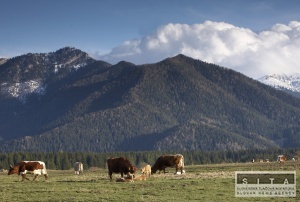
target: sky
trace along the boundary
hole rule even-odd
[[[149,1],[135,0],[35,0],[0,0],[0,58],[10,58],[29,53],[44,53],[53,52],[61,48],[68,46],[74,47],[86,52],[93,58],[115,64],[123,60],[137,64],[153,63],[181,54],[228,68],[233,69],[255,79],[272,74],[284,74],[300,73],[300,11],[300,0],[173,0],[153,0]]]

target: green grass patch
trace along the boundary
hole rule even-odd
[[[8,176],[6,172],[0,173],[0,200],[3,201],[67,201],[161,201],[228,201],[232,202],[237,201],[300,201],[299,185],[298,181],[299,177],[299,169],[298,164],[292,163],[287,163],[283,166],[279,166],[275,163],[241,163],[186,166],[186,174],[182,175],[173,175],[174,168],[167,168],[168,174],[155,174],[145,181],[123,182],[114,182],[121,175],[115,173],[113,176],[114,181],[110,183],[106,169],[101,169],[85,170],[82,175],[74,175],[73,170],[49,170],[49,179],[46,183],[42,176],[36,181],[27,181],[21,182],[21,177],[17,175],[12,175]],[[297,198],[236,198],[234,193],[235,187],[234,171],[244,171],[268,170],[272,171],[287,170],[297,170]],[[34,176],[27,175],[32,180]]]

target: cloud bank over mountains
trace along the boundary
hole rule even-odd
[[[300,72],[300,65],[299,61],[300,51],[300,22],[296,21],[292,21],[288,24],[276,24],[268,30],[257,33],[249,29],[235,26],[231,24],[220,22],[205,21],[204,23],[191,25],[185,24],[168,24],[160,27],[152,34],[139,39],[126,41],[120,46],[113,48],[111,52],[105,55],[98,55],[97,58],[114,64],[122,60],[128,61],[137,64],[154,63],[162,60],[168,57],[172,57],[180,53],[198,59],[233,69],[255,79],[259,78],[265,75],[285,73],[287,74]]]

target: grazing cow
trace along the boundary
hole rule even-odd
[[[288,160],[287,159],[284,155],[279,155],[277,159],[278,163],[283,163]]]
[[[149,165],[144,166],[146,167],[141,168],[142,175],[143,174],[144,174],[149,177],[151,176],[151,166]]]
[[[181,170],[181,174],[185,173],[184,172],[184,159],[183,155],[179,154],[177,154],[175,155],[161,156],[157,159],[155,163],[151,168],[151,172],[152,174],[156,173],[157,170],[161,171],[162,170],[163,170],[165,174],[165,168],[170,167],[175,167],[176,169],[175,173],[173,174],[177,174],[178,169],[180,168]]]
[[[120,173],[122,178],[123,178],[124,173],[126,175],[130,175],[130,172],[134,176],[136,171],[136,167],[134,167],[128,159],[123,157],[120,157],[116,158],[111,158],[107,159],[108,172],[110,179],[111,182],[112,180],[112,173]]]
[[[17,173],[22,176],[22,181],[26,180],[24,179],[30,180],[26,177],[26,173],[34,174],[34,176],[35,176],[33,180],[35,180],[38,176],[43,174],[46,181],[48,178],[48,176],[46,168],[45,163],[41,161],[23,161],[14,166],[10,165],[10,168],[8,172],[8,175],[15,174]]]
[[[78,174],[83,173],[83,164],[80,162],[76,162],[74,165],[75,176],[76,174],[80,175]]]

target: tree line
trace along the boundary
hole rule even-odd
[[[298,149],[283,149],[273,148],[275,149],[255,150],[242,150],[234,152],[232,151],[196,151],[198,150],[190,151],[151,151],[129,152],[94,153],[80,152],[64,152],[42,153],[19,152],[9,153],[0,153],[0,169],[9,169],[9,165],[14,165],[21,161],[28,160],[37,160],[46,162],[47,169],[58,170],[67,170],[72,168],[74,163],[78,161],[82,162],[85,170],[91,167],[95,167],[106,168],[106,160],[110,157],[118,157],[123,156],[127,158],[135,165],[139,168],[147,164],[153,165],[158,157],[162,155],[172,154],[176,154],[178,153],[183,154],[185,165],[196,165],[220,163],[246,162],[250,162],[254,159],[256,162],[260,159],[268,159],[271,161],[276,161],[278,155],[283,154],[289,159],[296,157],[299,153]]]

